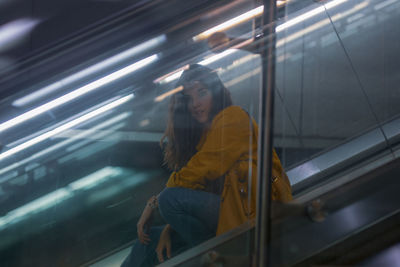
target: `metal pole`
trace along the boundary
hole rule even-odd
[[[275,83],[275,42],[276,44],[275,28],[276,0],[263,0],[264,8],[263,18],[261,24],[263,32],[262,57],[262,89],[260,93],[260,129],[258,153],[258,182],[257,213],[255,235],[255,266],[259,267],[270,266],[270,239],[271,223],[270,219],[271,209],[271,181],[272,157],[272,139],[274,91]]]

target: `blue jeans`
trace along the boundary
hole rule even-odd
[[[215,236],[218,222],[220,199],[218,195],[202,191],[175,187],[177,188],[166,188],[160,194],[158,199],[160,214],[168,224],[170,224],[174,231],[171,236],[172,248],[172,254],[173,256],[206,240]],[[162,230],[164,226],[157,227],[151,227],[148,232],[151,240],[149,244],[145,245],[136,240],[133,245],[130,254],[120,267],[153,266],[159,263],[156,256],[155,249],[158,243]]]

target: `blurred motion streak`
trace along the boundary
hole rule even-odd
[[[383,2],[382,2],[378,4],[373,8],[376,10],[378,10],[383,8],[387,6],[395,3],[399,1],[400,0],[388,0]]]
[[[203,65],[207,65],[215,62],[227,56],[232,54],[238,50],[235,49],[228,49],[223,52],[216,54],[213,55],[197,63],[198,64]],[[171,75],[165,75],[155,80],[154,82],[158,82],[162,84],[171,82],[179,78],[185,68],[188,68],[185,66],[172,72],[171,71]]]
[[[86,114],[76,119],[71,121],[45,133],[30,140],[8,150],[0,154],[0,160],[19,152],[27,148],[45,140],[79,124],[97,116],[122,104],[132,99],[134,95],[130,95],[126,96],[119,99],[104,106]]]
[[[79,161],[99,153],[100,151],[104,150],[113,146],[119,142],[117,136],[119,135],[115,134],[108,136],[108,137],[114,141],[102,142],[96,142],[80,149],[57,160],[58,164],[63,164],[67,162],[72,160]]]
[[[217,61],[227,56],[232,54],[238,50],[232,49],[228,49],[221,53],[214,55],[199,62],[198,64],[203,65],[207,65]]]
[[[142,52],[153,48],[163,43],[166,39],[165,34],[157,37],[124,51],[109,58],[73,74],[58,81],[42,88],[28,95],[18,99],[13,102],[13,106],[20,107],[30,103],[38,99],[43,97],[52,92],[69,85],[81,79],[87,78],[88,76],[112,66],[121,62]]]
[[[108,127],[130,116],[132,112],[125,112],[118,115],[106,121],[101,123],[96,126],[91,128],[91,129],[76,135],[74,138],[69,139],[47,148],[39,151],[40,152],[36,153],[29,157],[19,161],[0,170],[0,175],[10,171],[38,158],[42,156],[52,152],[65,146],[71,143],[76,141],[77,139],[84,138],[89,135],[93,134],[98,130],[105,127]],[[0,179],[0,183],[4,182],[14,177],[10,176],[4,176]],[[54,136],[58,138],[58,135]]]
[[[239,24],[259,16],[263,13],[264,6],[260,6],[240,15],[225,22],[209,29],[193,37],[193,41],[198,41],[203,40],[207,38],[211,35],[216,32],[221,32],[229,29]],[[288,21],[276,27],[276,31],[278,32],[290,27],[311,17],[322,12],[326,9],[329,9],[349,0],[335,0],[328,3],[323,6],[316,8],[306,13]],[[278,1],[277,3],[279,7],[288,1]]]
[[[27,218],[30,215],[35,214],[55,206],[65,200],[70,198],[74,196],[74,191],[90,189],[106,181],[111,178],[121,175],[123,173],[122,169],[115,167],[111,167],[107,166],[91,174],[77,180],[62,188],[56,190],[30,202],[9,212],[4,216],[0,218],[0,230],[4,229],[8,225],[17,223],[22,220]]]
[[[325,26],[329,24],[330,24],[330,20],[327,18],[325,19],[320,21],[300,31],[298,31],[280,40],[276,43],[276,46],[279,47],[290,42],[295,40],[307,34]],[[364,2],[357,5],[353,8],[342,13],[332,16],[332,21],[348,16],[366,7],[369,4],[366,2]]]
[[[97,153],[118,143],[118,134],[115,133],[115,131],[125,126],[125,123],[120,123],[111,128],[110,131],[103,131],[92,136],[102,141],[102,142],[97,142],[93,143],[93,140],[89,139],[83,141],[73,145],[67,148],[65,152],[73,152],[63,157],[58,159],[57,163],[61,164],[65,164],[67,162],[71,160],[80,160],[88,157],[89,156]],[[109,141],[105,143],[104,141]]]
[[[156,97],[154,101],[156,102],[160,102],[162,101],[169,96],[173,95],[174,94],[183,90],[183,86],[180,86],[167,92],[163,94],[158,96],[159,97]]]
[[[321,6],[305,13],[292,19],[291,19],[284,23],[276,27],[276,32],[279,32],[299,23],[325,11],[325,8],[328,9],[332,8],[338,5],[348,1],[349,0],[334,0],[324,5],[326,6]]]
[[[70,146],[66,148],[66,151],[69,152],[76,150],[91,142],[96,141],[110,141],[108,140],[116,141],[112,138],[116,131],[126,125],[126,123],[122,122],[121,123],[115,125],[115,126],[111,127],[106,130],[98,130],[94,133],[93,131],[92,134],[87,133],[92,131],[90,130],[73,130],[68,134],[72,136],[67,138],[78,140],[79,137],[79,139],[84,139],[84,141],[82,141],[76,144]]]
[[[238,24],[245,21],[255,17],[261,15],[263,11],[263,5],[257,8],[252,10],[221,24],[210,29],[192,38],[195,40],[201,40],[206,38],[212,34],[216,32],[225,30]],[[284,23],[276,27],[276,32],[280,32],[305,20],[325,11],[325,8],[330,9],[349,0],[334,0],[322,6],[315,8]],[[183,70],[176,70],[169,74],[162,76],[154,81],[162,84],[170,82],[179,78]],[[232,49],[228,49],[221,53],[210,57],[198,63],[202,65],[207,65],[212,63],[236,51]],[[293,40],[304,34],[303,32],[301,33],[295,33],[296,36],[286,38],[277,42],[277,47],[290,40]],[[319,25],[310,27],[310,29],[306,32],[309,32],[319,28],[329,23],[324,21]],[[357,9],[352,9],[352,13],[368,5],[368,3],[364,2],[357,7]]]
[[[32,31],[35,26],[40,22],[40,20],[28,18],[22,18],[24,19],[19,19],[0,26],[0,53],[14,46],[23,38]]]
[[[227,82],[225,82],[225,86],[229,88],[229,87],[234,86],[234,85],[239,83],[253,76],[257,75],[261,73],[261,68],[257,68],[255,69],[250,71],[237,77],[236,78],[231,80]]]
[[[262,14],[263,12],[264,6],[260,6],[240,15],[225,22],[207,30],[193,37],[194,42],[195,41],[199,41],[205,39],[214,33],[217,32],[223,31],[231,28],[239,24],[247,21]]]
[[[123,172],[119,169],[118,169],[111,167],[106,167],[93,173],[70,184],[69,187],[73,190],[82,190],[89,189],[95,186],[100,183],[101,183],[110,178],[120,175]]]
[[[154,80],[154,83],[167,83],[178,78],[179,78],[183,71],[189,68],[189,66],[188,64],[184,66],[167,74],[160,77]]]
[[[37,213],[44,210],[54,206],[63,200],[68,198],[72,196],[72,192],[64,188],[61,188],[50,193],[33,201],[18,208],[9,212],[8,212],[6,216],[0,218],[0,230],[8,224],[16,223],[20,221],[25,217],[30,214]]]
[[[288,0],[277,0],[277,7],[280,7],[284,5],[288,2],[290,1]]]
[[[92,82],[69,93],[60,97],[40,106],[12,119],[0,124],[0,132],[10,128],[43,113],[56,107],[66,103],[74,99],[92,91],[127,75],[153,62],[158,59],[158,55],[154,54],[154,55],[148,57],[112,73],[104,77]]]

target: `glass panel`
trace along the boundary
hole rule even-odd
[[[399,100],[398,90],[394,89],[398,78],[393,67],[398,56],[398,29],[394,27],[400,8],[400,1],[350,1],[333,0],[329,1],[289,1],[282,10],[278,11],[278,17],[284,13],[285,17],[279,20],[276,29],[276,80],[273,143],[291,183],[294,201],[287,204],[272,202],[269,262],[273,266],[356,265],[369,256],[362,253],[366,248],[365,243],[370,242],[376,246],[367,253],[373,254],[391,244],[378,241],[376,233],[386,234],[398,216],[397,184],[394,173],[398,172],[398,118],[400,111],[397,104]],[[279,183],[272,181],[272,192],[279,189]]]
[[[377,123],[369,107],[368,103],[358,82],[358,78],[354,72],[340,41],[325,12],[324,7],[318,4],[311,5],[298,11],[292,12],[290,3],[286,7],[287,19],[277,26],[277,85],[275,132],[277,138],[274,144],[282,150],[284,166],[292,167],[308,159],[317,153],[335,146],[352,137],[372,127]],[[355,13],[344,3],[335,5],[331,4],[330,11],[335,12],[343,16],[348,16]]]
[[[86,264],[96,266],[120,265],[126,258],[126,264],[141,261],[152,264],[158,263],[156,248],[161,233],[169,233],[172,244],[171,256],[176,255],[216,236],[228,235],[238,227],[254,219],[256,198],[258,121],[261,61],[252,44],[254,36],[254,19],[262,14],[262,7],[239,1],[219,3],[177,1],[156,6],[144,6],[139,16],[132,16],[105,31],[74,46],[60,48],[63,52],[21,71],[20,77],[29,72],[31,79],[10,79],[7,83],[7,90],[14,93],[0,103],[0,122],[2,149],[0,156],[0,252],[1,262],[11,266],[76,266]],[[249,259],[252,241],[247,231],[244,240],[237,244],[241,249],[227,249],[231,254],[241,250],[242,258]],[[220,33],[212,34],[205,31],[221,24]],[[164,18],[165,10],[176,10]],[[165,261],[167,255],[165,247],[163,256]]]
[[[397,75],[393,75],[394,65],[399,60],[397,33],[396,25],[398,25],[399,14],[400,10],[400,1],[365,1],[357,0],[349,8],[352,14],[346,17],[334,11],[331,13],[333,23],[354,67],[360,79],[360,83],[367,96],[367,98],[380,122],[383,123],[399,115],[400,111],[396,101],[400,98],[397,88],[398,79]],[[356,43],[354,36],[359,36]],[[371,28],[376,29],[371,32]],[[368,54],[374,56],[364,56]]]

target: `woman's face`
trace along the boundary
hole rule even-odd
[[[198,82],[194,82],[190,87],[184,89],[183,94],[189,98],[188,104],[188,108],[193,118],[197,120],[199,123],[204,124],[208,122],[212,107],[212,95],[210,91],[202,84]]]

